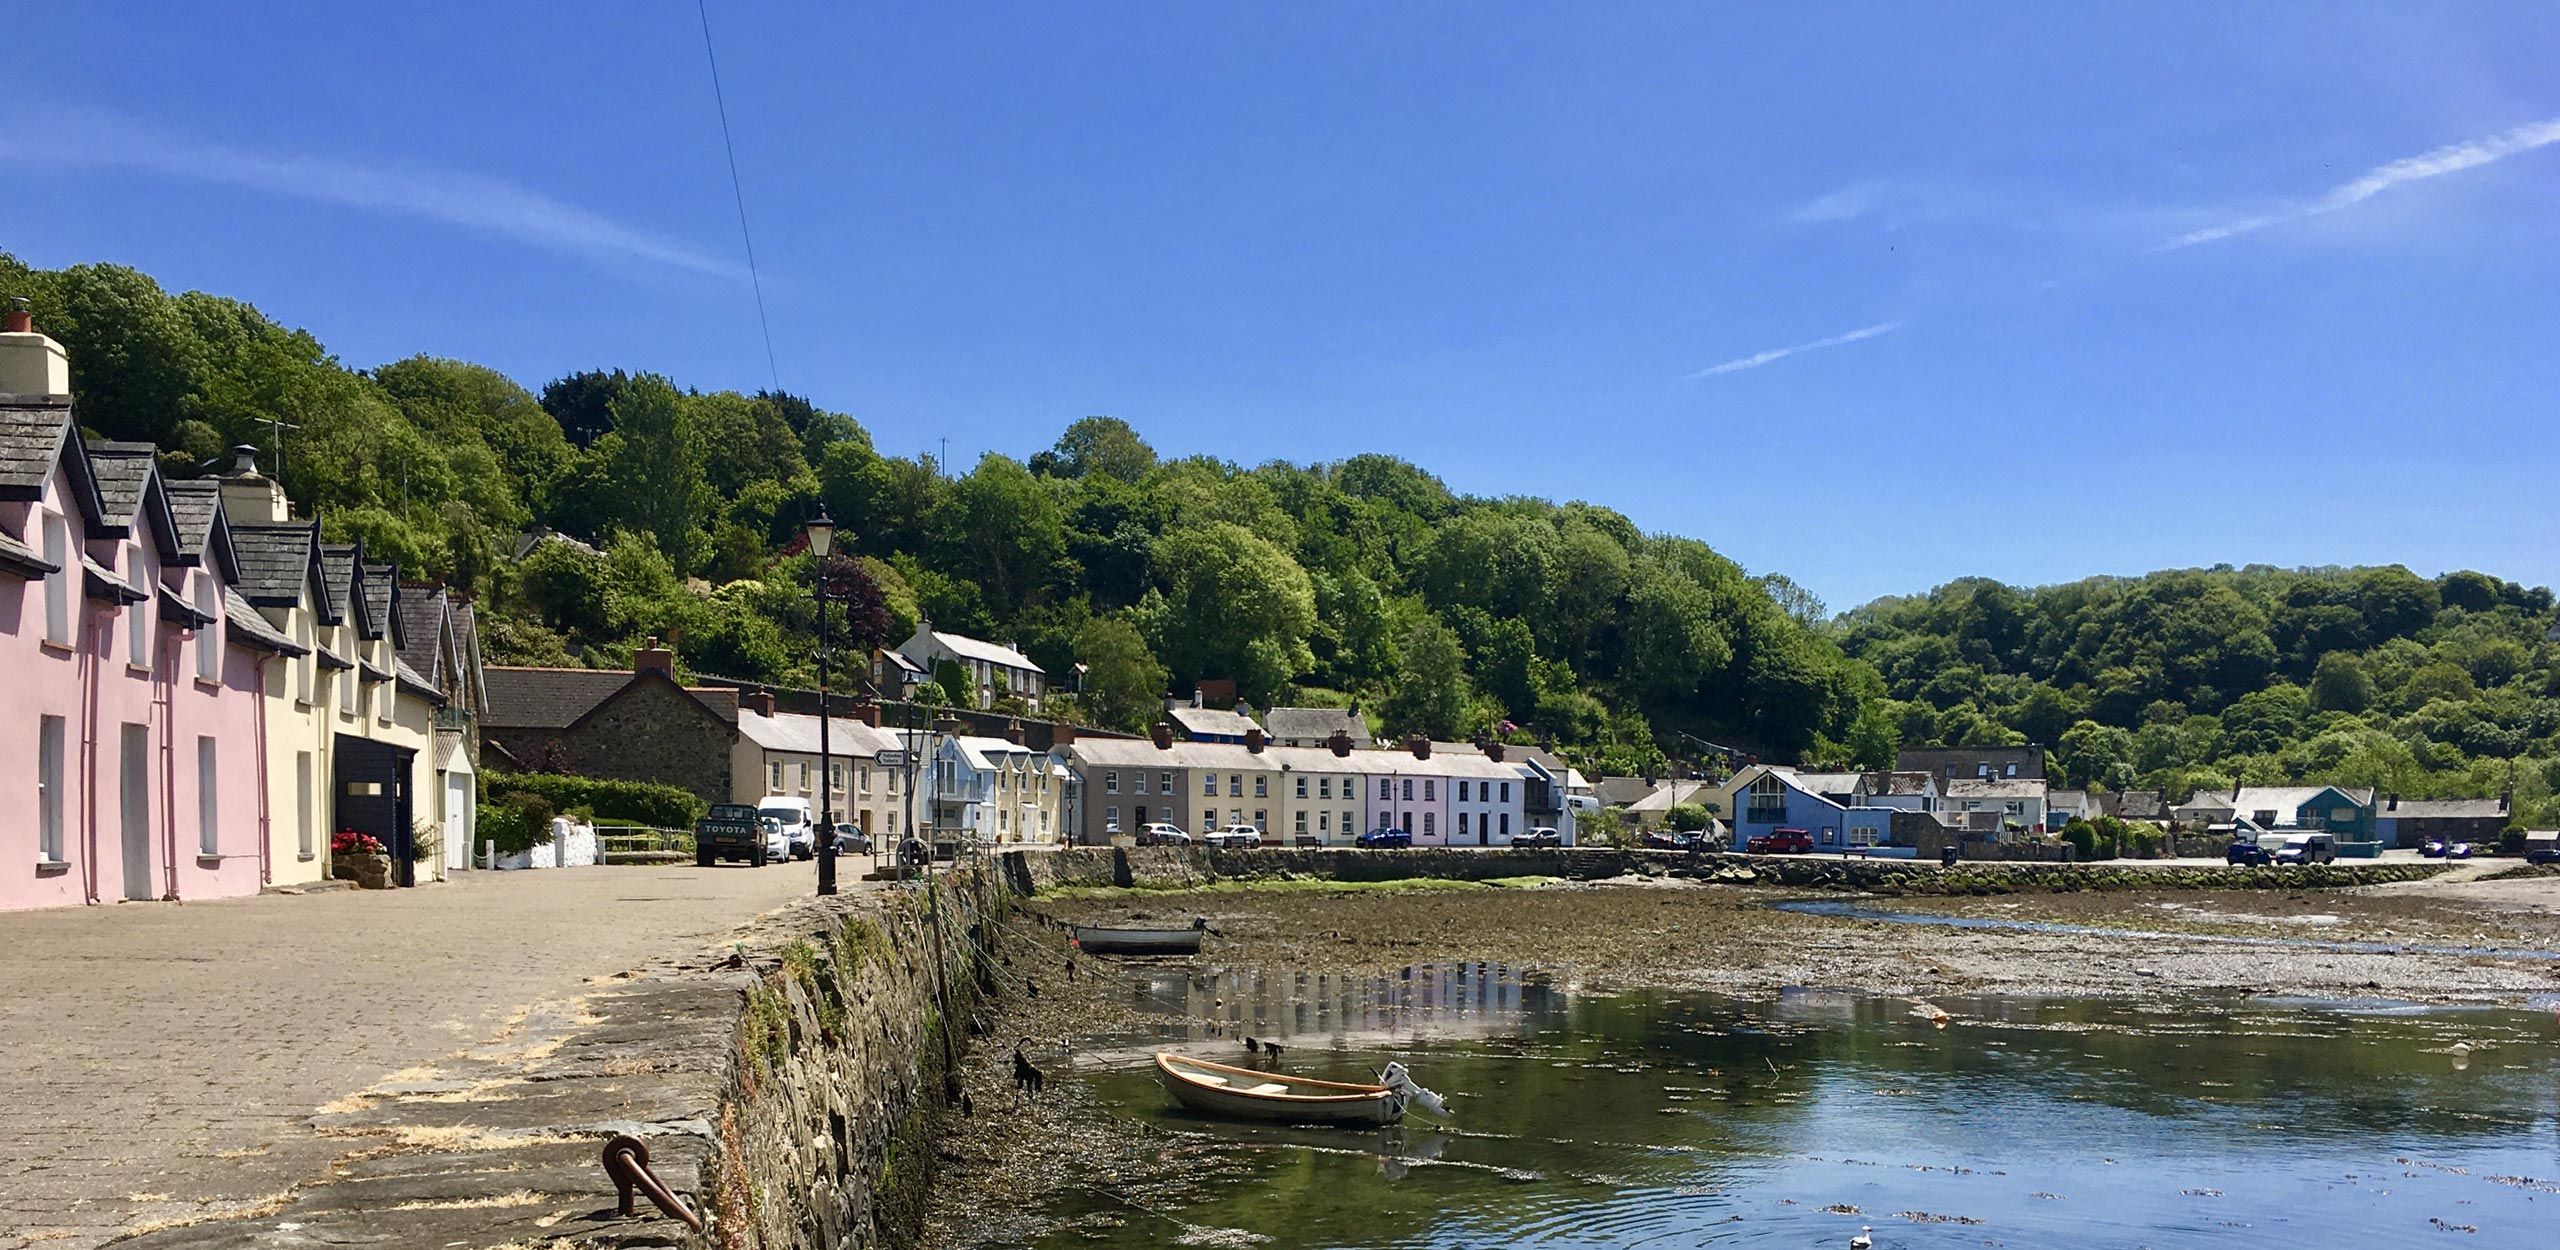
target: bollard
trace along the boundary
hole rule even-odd
[[[646,1194],[660,1211],[700,1232],[705,1223],[657,1179],[647,1166],[648,1150],[645,1141],[628,1134],[620,1134],[608,1141],[602,1153],[602,1164],[618,1190],[618,1215],[629,1216],[635,1214],[635,1190]]]

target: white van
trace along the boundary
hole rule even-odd
[[[757,805],[761,816],[775,820],[780,824],[792,858],[809,859],[815,857],[817,842],[816,827],[810,804],[806,799],[776,795],[770,795],[759,800]]]

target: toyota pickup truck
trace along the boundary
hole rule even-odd
[[[709,867],[722,860],[743,860],[759,868],[772,860],[789,858],[788,843],[782,843],[779,826],[765,820],[754,804],[713,804],[695,827],[697,866]]]

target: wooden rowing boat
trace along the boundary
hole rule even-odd
[[[1238,1118],[1298,1124],[1383,1125],[1396,1123],[1404,1114],[1407,1098],[1383,1085],[1341,1083],[1264,1072],[1158,1051],[1155,1062],[1168,1090],[1179,1102],[1195,1111]]]
[[[1074,940],[1084,952],[1100,955],[1190,955],[1199,953],[1206,924],[1204,918],[1185,928],[1111,927],[1073,926]]]

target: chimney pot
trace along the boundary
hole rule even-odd
[[[1265,734],[1261,727],[1255,726],[1247,729],[1244,734],[1244,743],[1250,753],[1260,754],[1265,749],[1266,741]]]
[[[1076,732],[1073,724],[1065,721],[1052,722],[1052,749],[1070,746],[1076,741]]]
[[[1338,757],[1347,757],[1351,754],[1353,747],[1352,739],[1346,730],[1338,729],[1328,738],[1326,746]]]
[[[1484,749],[1484,753],[1490,761],[1497,763],[1503,762],[1505,757],[1505,744],[1497,741],[1487,743]]]
[[[33,324],[27,296],[14,296],[9,298],[6,314],[0,314],[0,332],[15,333],[33,333]]]
[[[1022,744],[1024,740],[1024,728],[1018,718],[1011,718],[1008,722],[1004,735],[1007,741],[1016,745]]]
[[[67,397],[70,393],[69,359],[61,344],[35,330],[24,297],[12,297],[9,308],[0,314],[0,333],[9,337],[0,340],[0,393]]]
[[[1150,728],[1150,736],[1155,746],[1160,750],[1169,750],[1172,744],[1172,725],[1167,721],[1159,720]]]
[[[746,705],[757,714],[770,718],[775,715],[775,697],[770,688],[760,688],[747,695]]]
[[[232,473],[236,475],[247,476],[258,474],[257,449],[253,444],[239,444],[231,448],[233,459]]]
[[[654,671],[673,679],[673,651],[661,645],[658,637],[652,636],[643,647],[635,651],[633,670],[635,674]]]

